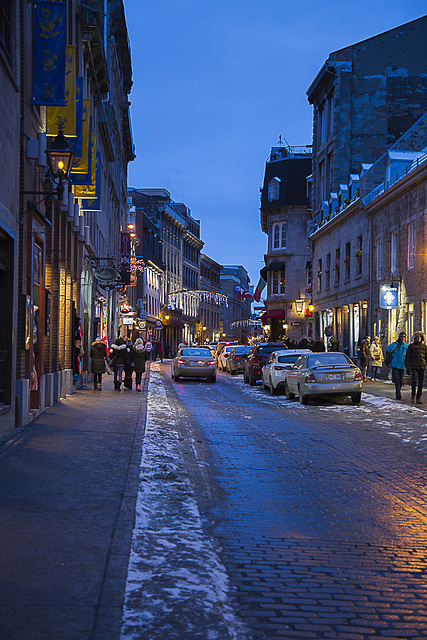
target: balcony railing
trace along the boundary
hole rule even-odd
[[[391,180],[383,182],[370,192],[363,198],[363,204],[368,205],[380,195],[385,192],[391,187],[411,172],[427,161],[427,154],[423,154],[415,159],[414,161],[403,170],[392,178]]]

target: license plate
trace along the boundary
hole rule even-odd
[[[340,380],[342,379],[342,375],[340,374],[329,374],[328,379],[331,380]]]

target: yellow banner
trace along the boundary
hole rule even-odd
[[[96,198],[96,168],[97,162],[96,153],[97,147],[96,134],[92,134],[92,163],[91,169],[92,181],[91,185],[74,185],[74,194],[76,198]]]
[[[90,99],[84,97],[83,102],[83,142],[82,146],[84,154],[82,158],[75,158],[73,163],[72,174],[87,174],[89,171],[88,163],[89,149],[90,121]]]
[[[76,136],[76,47],[73,45],[66,45],[66,52],[65,79],[65,106],[47,106],[47,135],[54,136],[58,135],[58,130],[62,130],[65,136]]]

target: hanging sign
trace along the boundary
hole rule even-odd
[[[398,307],[398,287],[384,284],[380,288],[380,308],[389,310],[394,309]]]

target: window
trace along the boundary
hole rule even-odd
[[[320,196],[321,200],[325,200],[326,196],[326,186],[325,181],[326,183],[325,168],[325,161],[320,162],[320,172],[319,170],[320,176]]]
[[[279,199],[279,189],[280,179],[276,177],[271,180],[268,184],[268,201],[271,201]]]
[[[329,252],[326,257],[325,277],[325,288],[328,289],[330,288],[330,279],[331,259],[331,255]]]
[[[351,242],[347,242],[346,245],[345,255],[344,257],[345,271],[344,278],[345,282],[349,281],[350,279],[350,267],[351,261],[350,257],[351,253]]]
[[[356,275],[361,275],[362,273],[362,269],[363,247],[363,239],[362,235],[361,235],[357,237],[356,247],[356,255],[355,253],[356,261]]]
[[[340,279],[340,248],[337,248],[335,254],[335,262],[334,266],[335,274],[335,286],[339,285]]]
[[[398,238],[397,231],[393,231],[391,234],[390,243],[390,264],[391,274],[394,275],[397,273],[397,252]]]
[[[273,249],[286,248],[287,238],[287,223],[286,222],[273,225]]]
[[[415,264],[415,227],[414,223],[410,223],[407,227],[407,268],[410,269],[414,268]]]
[[[382,239],[378,239],[376,243],[376,274],[377,280],[381,280],[382,276]]]
[[[286,293],[285,292],[285,273],[283,269],[279,271],[272,271],[272,295],[282,294]]]
[[[319,259],[318,262],[317,284],[317,291],[320,292],[322,288],[322,259]]]

